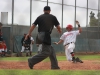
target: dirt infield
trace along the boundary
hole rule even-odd
[[[84,60],[83,62],[85,63],[74,63],[67,61],[59,61],[58,63],[61,71],[62,70],[100,70],[100,61],[96,60]],[[28,64],[28,63],[24,61],[25,62],[18,62],[20,61],[16,62],[17,61],[12,62],[8,61],[10,62],[4,61],[0,61],[0,69],[29,69]],[[34,66],[34,70],[50,70],[50,62],[41,62],[39,63]]]

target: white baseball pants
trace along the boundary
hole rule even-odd
[[[75,47],[75,44],[73,43],[69,43],[69,44],[65,46],[65,52],[66,58],[68,61],[72,61],[71,51],[72,53]]]

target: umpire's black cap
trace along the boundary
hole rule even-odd
[[[44,12],[45,11],[51,10],[49,6],[45,6],[44,8]]]

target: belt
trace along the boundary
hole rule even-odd
[[[75,42],[70,42],[69,44],[68,42],[65,46],[70,44],[70,43],[74,43]]]

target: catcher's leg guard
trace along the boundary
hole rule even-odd
[[[25,46],[26,56],[30,56],[28,54],[30,50],[30,44],[26,44]]]

